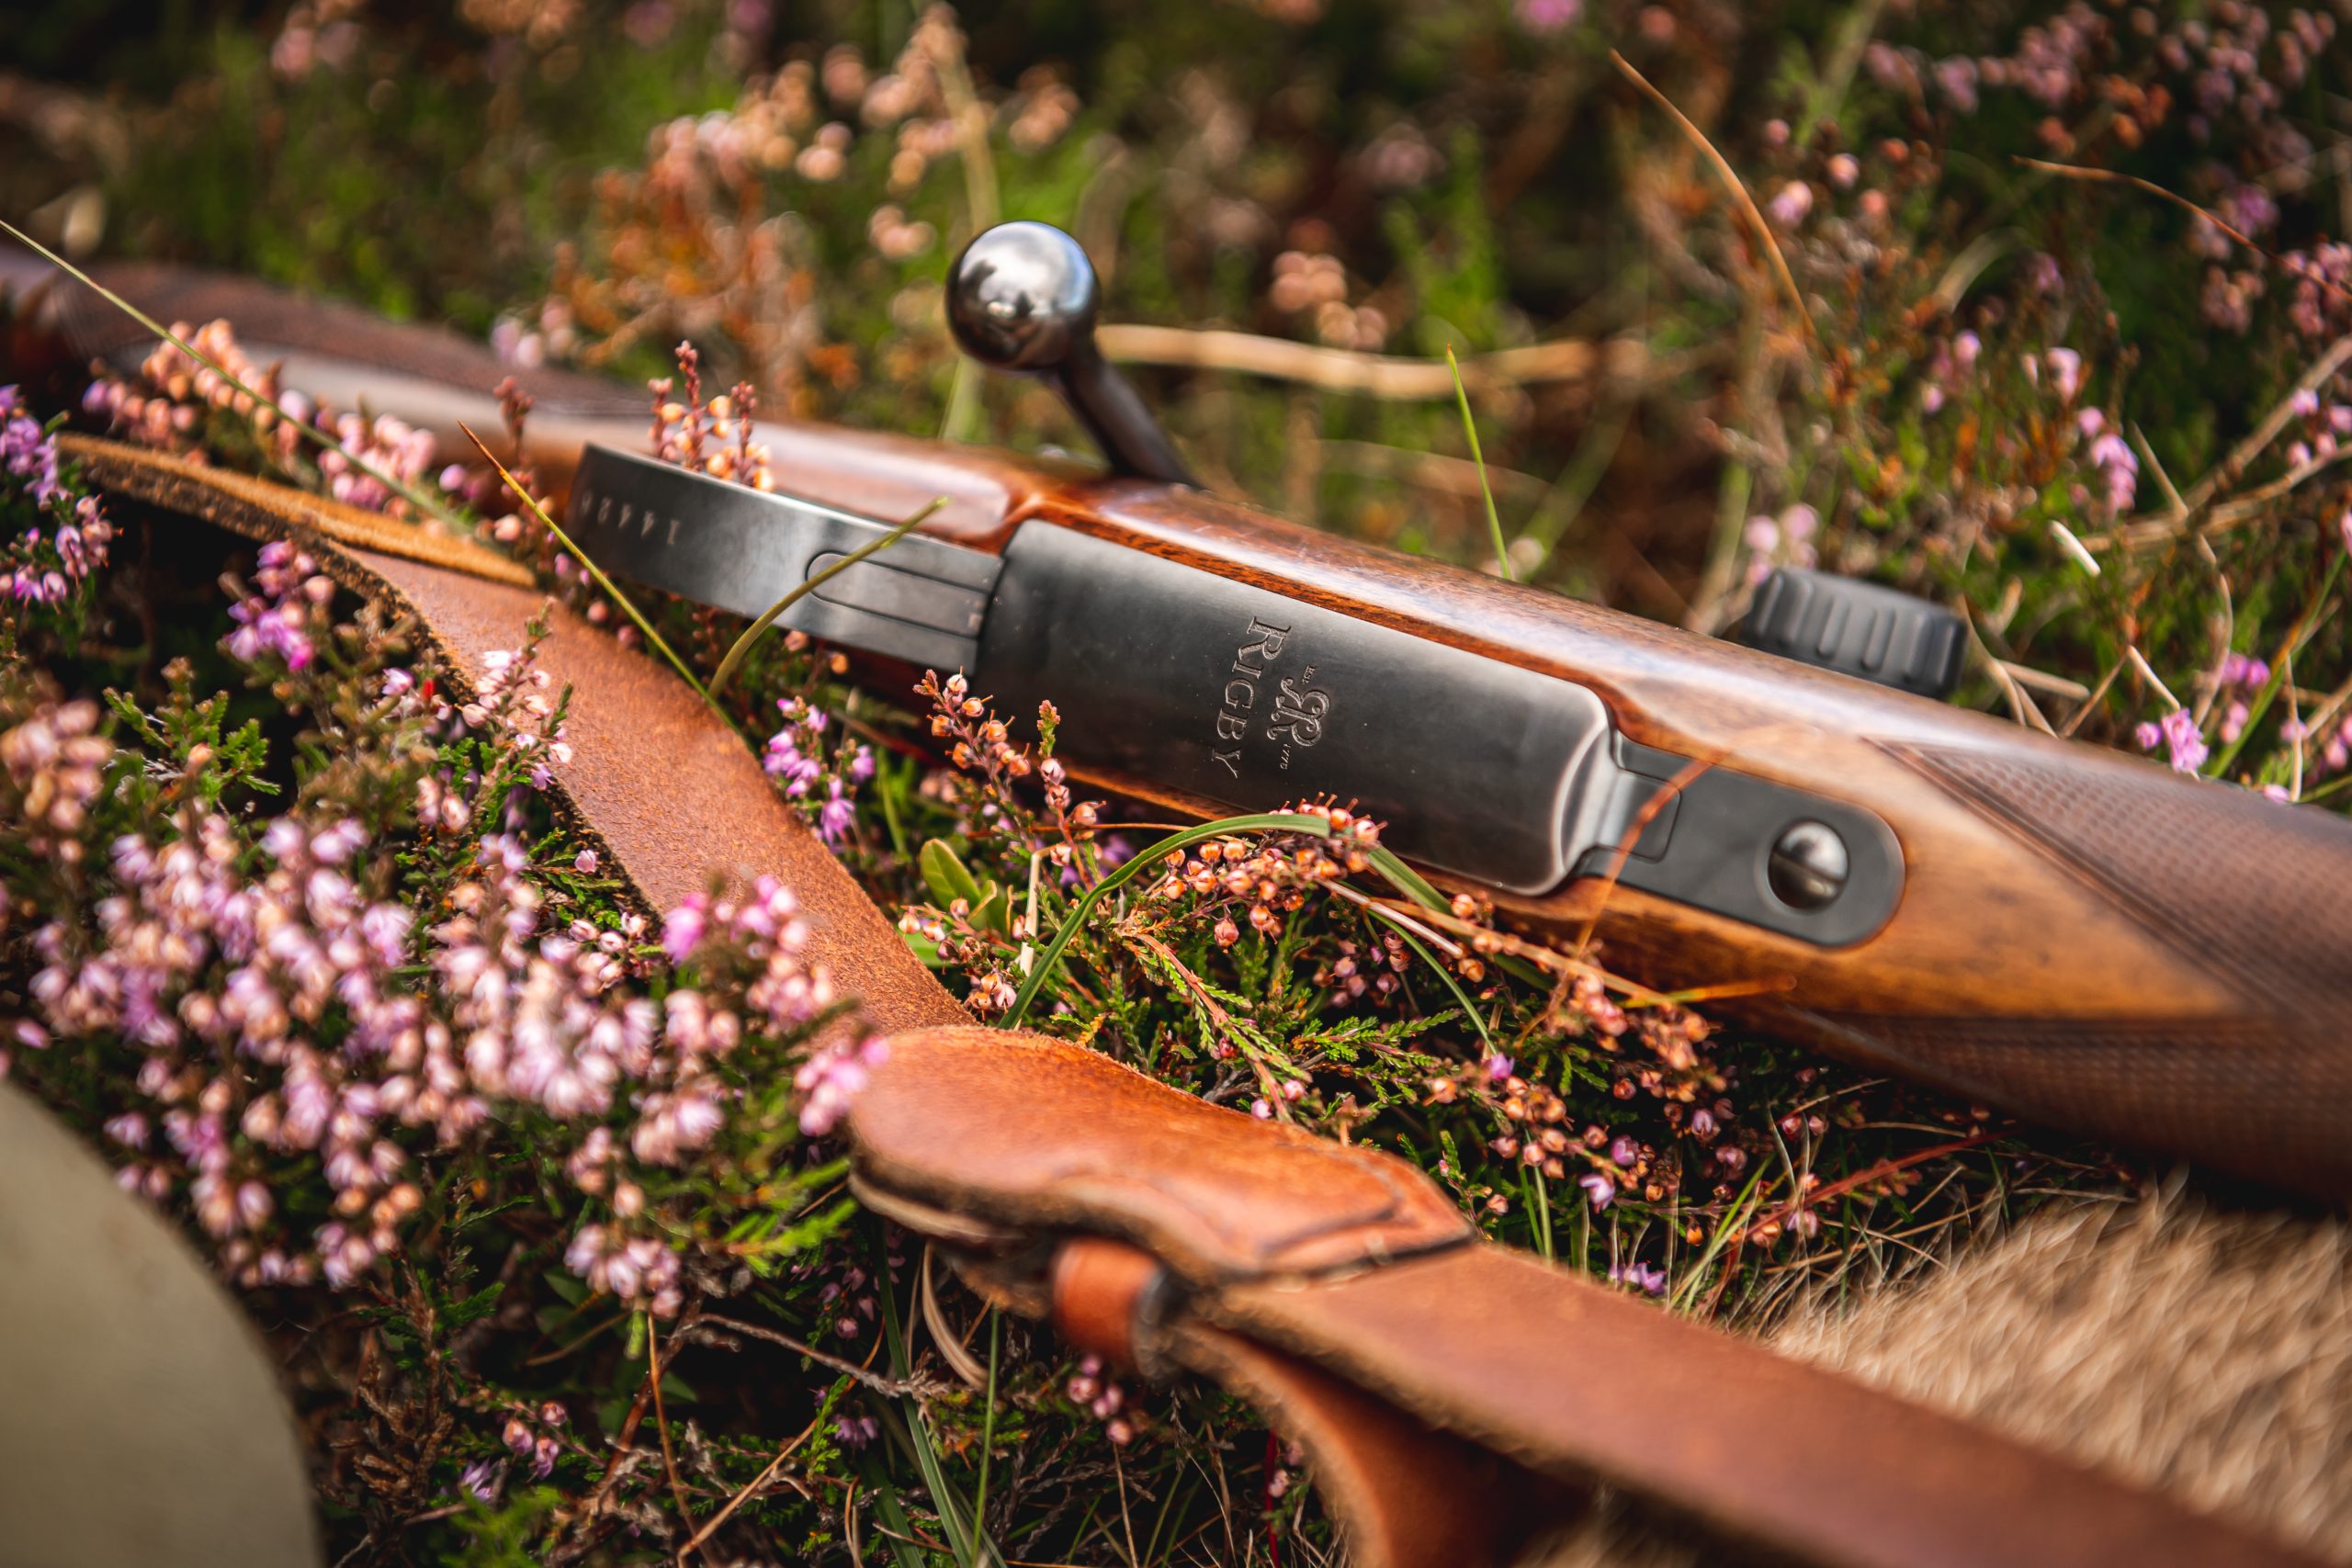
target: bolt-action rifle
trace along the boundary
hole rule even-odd
[[[955,265],[947,303],[957,341],[989,366],[1054,379],[1110,460],[1108,472],[905,437],[788,423],[762,425],[777,487],[763,492],[645,459],[641,398],[562,372],[523,377],[537,401],[526,457],[567,499],[568,529],[608,573],[753,615],[938,495],[948,499],[919,533],[836,575],[786,613],[783,623],[855,652],[879,688],[904,694],[913,671],[961,669],[1008,714],[1050,697],[1065,717],[1065,761],[1082,781],[1201,818],[1329,795],[1389,824],[1385,839],[1447,886],[1489,896],[1509,922],[1559,939],[1598,932],[1617,969],[1659,984],[1765,983],[1724,1009],[1848,1058],[2086,1134],[2159,1149],[2332,1198],[2352,1193],[2352,1143],[2340,1129],[2352,1092],[2352,823],[1948,705],[1965,632],[1944,610],[1868,583],[1786,572],[1760,590],[1744,645],[1691,635],[1531,588],[1323,534],[1205,492],[1094,340],[1098,284],[1076,243],[1044,224],[1010,223],[978,237]],[[286,382],[339,405],[397,414],[468,456],[458,427],[496,428],[489,387],[508,371],[478,345],[217,276],[122,265],[104,281],[166,320],[231,319],[257,358],[284,360]],[[137,362],[153,338],[88,292],[16,263],[12,355],[21,375]]]

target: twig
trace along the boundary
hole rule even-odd
[[[2127,643],[2125,649],[2126,658],[2137,673],[2150,683],[2171,709],[2178,710],[2184,705],[2158,675],[2136,646]]]
[[[893,1379],[829,1354],[791,1337],[765,1327],[714,1314],[706,1314],[699,1320],[704,1324],[774,1343],[788,1348],[879,1393],[894,1397],[917,1394],[940,1385],[917,1379]]]
[[[1751,227],[1769,257],[1809,341],[1819,344],[1819,333],[1785,257],[1765,218],[1730,163],[1668,96],[1617,51],[1611,51],[1610,61],[1658,107],[1665,110],[1713,168]]]
[[[1445,454],[1419,452],[1370,441],[1325,438],[1317,442],[1322,463],[1334,469],[1399,480],[1452,495],[1471,497],[1478,492],[1480,465]],[[1486,473],[1498,489],[1520,501],[1541,501],[1553,487],[1541,477],[1513,468],[1485,465]]]
[[[614,1452],[578,1519],[582,1524],[593,1520],[600,1510],[632,1450],[633,1438],[649,1406],[658,1376],[643,1381],[614,1439]],[[702,1320],[698,1309],[680,1323],[673,1336],[669,1359],[673,1361],[684,1346],[686,1331]],[[657,1373],[668,1370],[666,1362],[654,1369]]]
[[[2009,677],[2021,685],[2077,701],[2087,698],[2091,689],[2073,680],[1998,657],[1994,661]]]
[[[681,1556],[699,1549],[741,1506],[763,1487],[790,1456],[817,1430],[818,1421],[813,1422],[782,1447],[759,1475],[734,1495],[682,1548]]]
[[[2060,738],[2071,738],[2091,713],[2095,711],[2126,665],[2125,661],[2120,660],[2110,666],[2058,732]]]
[[[2017,723],[2053,735],[2054,729],[2019,682],[2010,673],[2006,661],[1996,655],[1984,640],[1970,605],[1960,604],[1955,605],[1969,634],[1971,649],[1990,672],[2000,688]]]
[[[1117,323],[1098,328],[1098,344],[1105,357],[1122,363],[1233,372],[1310,385],[1326,391],[1361,394],[1388,400],[1440,400],[1452,395],[1452,377],[1442,360],[1394,356],[1329,347],[1223,329],[1189,329],[1137,323]],[[1603,344],[1569,339],[1473,355],[1461,366],[1465,381],[1482,389],[1552,381],[1582,380],[1602,372],[1631,375],[1673,368],[1666,363],[1653,364],[1640,341],[1623,338]]]
[[[663,1371],[659,1356],[654,1314],[649,1311],[645,1317],[647,1337],[648,1382],[650,1386],[659,1440],[670,1489],[680,1512],[682,1525],[691,1529],[693,1523],[689,1505],[677,1472],[673,1450],[667,1427],[665,1408],[661,1387]],[[686,1551],[682,1549],[679,1559],[682,1562]]]
[[[1801,1194],[1732,1235],[1729,1245],[1738,1246],[1763,1224],[1786,1221],[1804,1209],[1844,1195],[1868,1184],[1927,1162],[1973,1149],[2008,1135],[2007,1129],[1995,1128],[1938,1145],[1903,1156],[1883,1160],[1854,1174]]]

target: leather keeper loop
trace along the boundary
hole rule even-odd
[[[1171,1278],[1158,1259],[1127,1243],[1095,1237],[1074,1237],[1063,1243],[1054,1256],[1050,1279],[1052,1314],[1057,1330],[1073,1345],[1119,1366],[1153,1376],[1159,1359],[1155,1353],[1157,1330],[1168,1309]]]

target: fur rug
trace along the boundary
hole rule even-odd
[[[2340,1219],[2229,1210],[2174,1185],[2132,1204],[2076,1204],[2039,1214],[1916,1281],[1883,1289],[1838,1313],[1818,1304],[1781,1323],[1769,1337],[1781,1349],[2169,1495],[2335,1561],[2352,1564],[2352,1228]],[[1526,1568],[1691,1568],[1726,1561],[1722,1544],[1691,1540],[1633,1506],[1607,1503],[1526,1561]]]

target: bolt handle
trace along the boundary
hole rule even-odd
[[[1100,302],[1100,282],[1083,250],[1071,236],[1049,224],[1025,220],[999,224],[973,239],[949,271],[946,303],[950,327],[962,350],[990,368],[1049,378],[1118,472],[1172,483],[1193,484],[1193,475],[1132,384],[1102,355],[1093,336]]]

